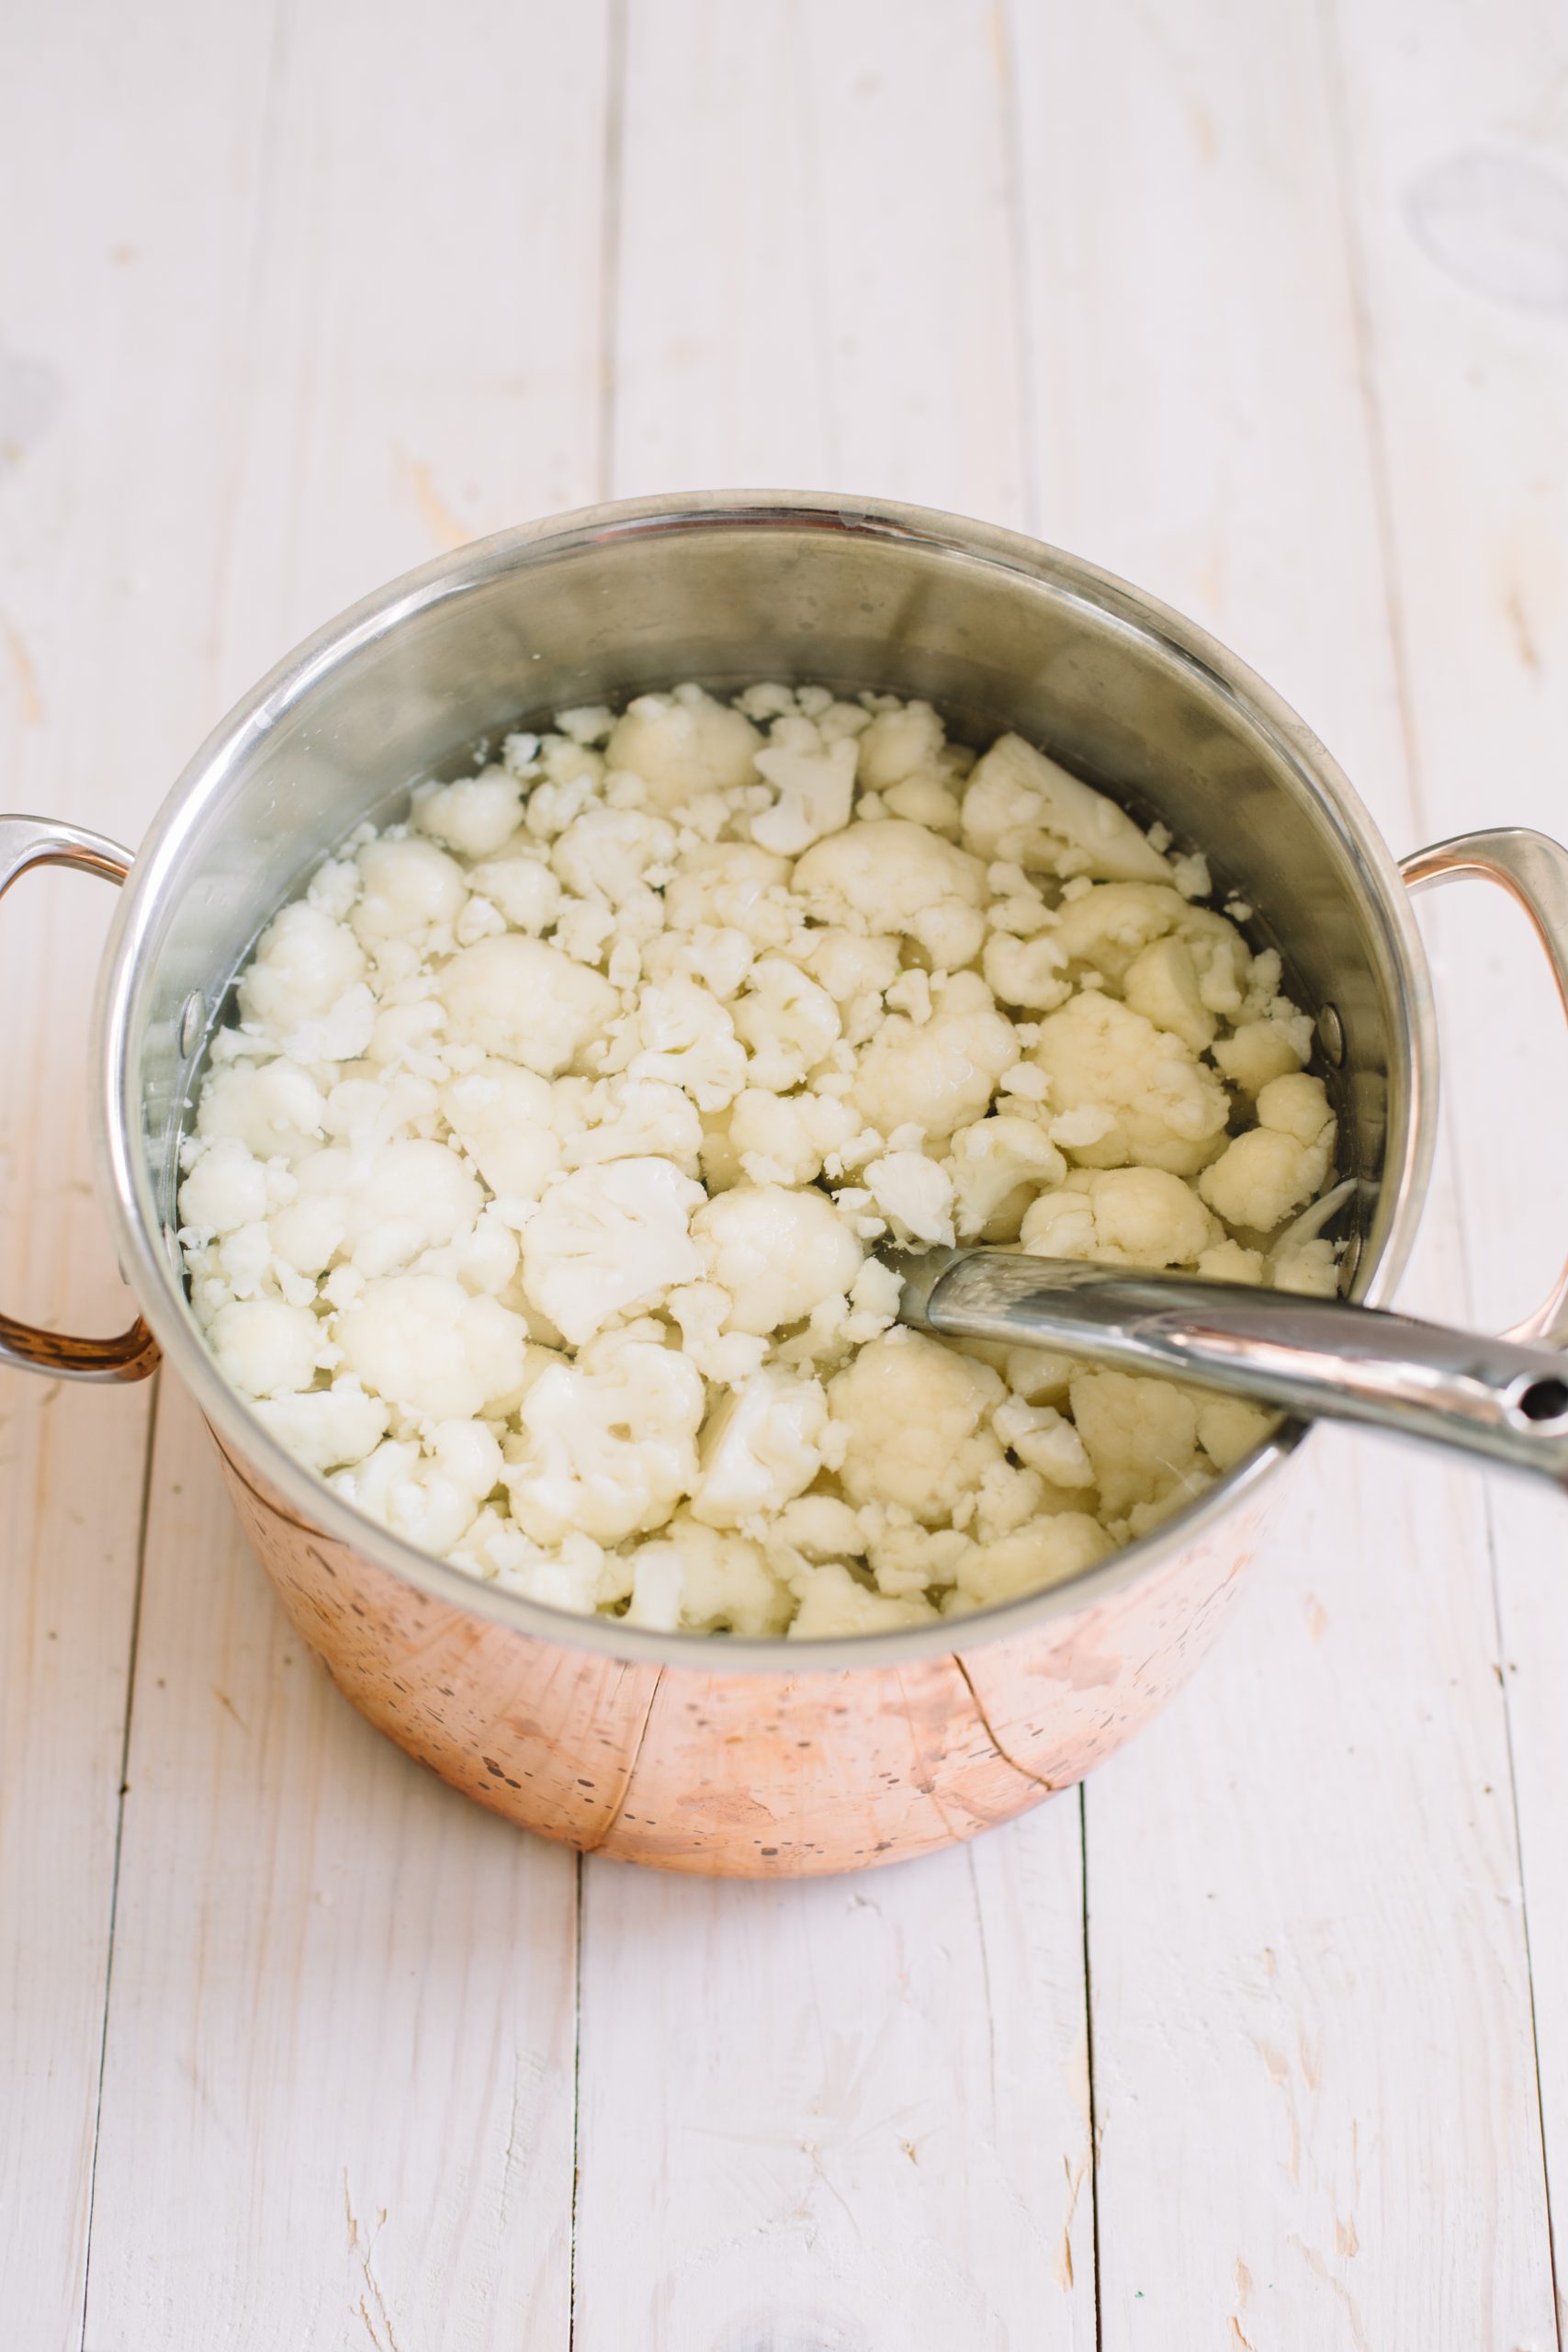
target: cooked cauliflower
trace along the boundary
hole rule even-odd
[[[724,704],[695,684],[562,712],[468,775],[416,786],[406,822],[359,830],[261,933],[214,1051],[183,1155],[177,1209],[193,1306],[220,1367],[277,1442],[397,1536],[535,1601],[660,1631],[821,1639],[936,1623],[1074,1577],[1200,1494],[1268,1437],[1269,1416],[1239,1401],[1090,1368],[1048,1351],[945,1341],[895,1327],[901,1281],[872,1250],[979,1238],[1036,1253],[1321,1292],[1336,1287],[1334,1116],[1278,957],[1210,905],[1207,867],[1014,735],[975,758],[927,702],[767,683]]]

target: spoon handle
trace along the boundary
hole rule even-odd
[[[900,1318],[917,1329],[1086,1356],[1132,1372],[1172,1375],[1287,1408],[1303,1418],[1346,1419],[1456,1448],[1568,1484],[1568,1358],[1555,1351],[1446,1328],[1331,1298],[976,1248],[889,1255],[905,1282]]]

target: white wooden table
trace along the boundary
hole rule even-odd
[[[534,1843],[463,1803],[376,1737],[299,1650],[238,1536],[184,1396],[77,1393],[13,1377],[0,1385],[0,2327],[6,2352],[855,2352],[1519,2351],[1559,2345],[1548,2186],[1568,2199],[1568,1519],[1558,1500],[1364,1440],[1314,1439],[1241,1620],[1188,1696],[1085,1790],[961,1852],[863,1879],[772,1888],[668,1881]],[[412,562],[497,526],[612,494],[729,482],[844,487],[947,505],[1035,530],[1130,576],[1208,623],[1283,690],[1339,754],[1398,850],[1485,820],[1568,823],[1568,17],[1538,0],[318,0],[25,1],[0,18],[0,794],[135,841],[192,747],[238,692],[312,625]],[[1409,1304],[1501,1323],[1546,1285],[1568,1226],[1568,1044],[1519,924],[1477,894],[1450,894],[1431,922],[1449,1066],[1449,1137]],[[0,1295],[9,1311],[103,1330],[120,1306],[88,1174],[81,1066],[106,892],[51,876],[22,886],[0,916]]]

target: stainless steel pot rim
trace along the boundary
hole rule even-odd
[[[304,1520],[424,1594],[541,1641],[592,1650],[626,1662],[706,1674],[847,1672],[966,1650],[1080,1611],[1150,1574],[1260,1490],[1307,1432],[1294,1422],[1173,1519],[1067,1582],[964,1617],[889,1633],[811,1641],[649,1632],[612,1618],[579,1616],[532,1601],[420,1552],[356,1510],[277,1444],[222,1377],[197,1327],[165,1241],[139,1140],[140,1095],[127,1045],[140,955],[163,889],[176,876],[185,842],[207,799],[274,723],[326,673],[431,604],[472,592],[521,561],[558,560],[592,543],[735,525],[840,531],[928,546],[946,555],[1044,582],[1202,677],[1266,736],[1326,806],[1352,855],[1372,880],[1405,985],[1414,1063],[1404,1161],[1384,1175],[1390,1211],[1382,1253],[1364,1251],[1351,1288],[1370,1305],[1390,1297],[1410,1252],[1429,1170],[1435,1129],[1436,1041],[1424,949],[1394,861],[1368,813],[1331,756],[1288,705],[1206,631],[1117,577],[1066,552],[990,524],[896,502],[762,490],[666,494],[581,509],[491,536],[412,571],[345,611],[283,659],[220,723],[178,777],[137,854],[116,913],[100,976],[95,1029],[101,1057],[93,1085],[95,1149],[124,1272],[170,1362],[217,1432]]]

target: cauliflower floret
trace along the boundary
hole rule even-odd
[[[751,1053],[747,1076],[748,1085],[778,1094],[799,1082],[828,1053],[841,1034],[839,1014],[831,996],[786,958],[771,955],[753,964],[744,991],[732,1007],[733,1027]]]
[[[244,1024],[304,1063],[351,1057],[364,1050],[375,1016],[374,1000],[364,983],[366,957],[353,932],[304,899],[286,906],[263,933],[237,990]]]
[[[1075,1259],[1153,1269],[1194,1265],[1204,1251],[1223,1240],[1222,1229],[1186,1182],[1163,1170],[1147,1166],[1075,1171],[1059,1190],[1043,1195],[1032,1204],[1022,1220],[1021,1239],[1025,1251],[1043,1258]]]
[[[363,890],[348,921],[356,939],[372,953],[379,953],[388,943],[408,943],[421,950],[434,935],[454,928],[468,894],[463,873],[454,859],[427,840],[372,840],[357,853]]]
[[[870,1342],[829,1384],[830,1410],[847,1435],[840,1478],[851,1503],[894,1502],[928,1525],[948,1519],[961,1498],[1001,1455],[1002,1449],[986,1423],[1005,1393],[1001,1379],[988,1367],[953,1351],[936,1340],[901,1328]]]
[[[892,1598],[861,1584],[840,1562],[828,1562],[793,1579],[800,1605],[787,1630],[791,1639],[807,1640],[878,1633],[935,1621],[937,1611],[919,1597]]]
[[[673,1631],[676,1626],[705,1633],[725,1630],[744,1638],[782,1634],[795,1609],[794,1596],[773,1573],[760,1545],[732,1532],[704,1525],[684,1512],[675,1514],[660,1539],[639,1545],[632,1556],[634,1589],[627,1621]]]
[[[703,1189],[668,1159],[635,1156],[586,1167],[555,1182],[524,1229],[522,1281],[528,1304],[548,1317],[571,1344],[580,1345],[616,1317],[654,1304],[672,1286],[696,1280],[704,1271],[703,1254],[688,1229],[693,1212],[704,1200]]]
[[[196,1119],[198,1136],[212,1142],[233,1137],[258,1159],[299,1160],[318,1147],[323,1136],[326,1104],[310,1073],[290,1060],[280,1058],[258,1067],[239,1061],[211,1070],[203,1088]]]
[[[602,898],[619,909],[633,901],[645,888],[649,869],[662,866],[672,857],[676,843],[675,829],[667,821],[635,809],[595,807],[575,820],[557,839],[550,856],[555,874],[567,890],[585,898]]]
[[[1129,966],[1123,982],[1124,1002],[1161,1029],[1178,1035],[1196,1054],[1201,1054],[1213,1044],[1218,1029],[1217,1016],[1202,1002],[1198,970],[1190,946],[1179,938],[1166,936],[1146,946]]]
[[[957,1573],[957,1589],[966,1602],[976,1607],[989,1606],[1061,1583],[1090,1567],[1115,1547],[1110,1535],[1093,1518],[1082,1512],[1067,1511],[1036,1520],[998,1541],[971,1548]]]
[[[862,1053],[854,1082],[854,1100],[866,1120],[884,1136],[911,1125],[937,1144],[986,1112],[999,1079],[1018,1062],[1021,1049],[1016,1029],[996,1008],[990,990],[977,974],[961,971],[932,990],[932,1012],[922,1024],[901,1013],[889,1017]]]
[[[605,1545],[660,1526],[698,1476],[695,1441],[705,1396],[701,1375],[680,1351],[635,1334],[613,1333],[573,1363],[551,1363],[531,1385],[519,1408],[520,1437],[511,1444],[504,1474],[513,1519],[536,1541],[552,1544],[577,1530]]]
[[[1197,1466],[1198,1404],[1194,1393],[1168,1380],[1079,1368],[1071,1377],[1070,1393],[1073,1419],[1093,1468],[1103,1514],[1112,1521],[1125,1518],[1136,1506],[1158,1503],[1175,1492],[1197,1491],[1192,1482]]]
[[[808,728],[811,742],[784,743],[777,738],[756,755],[755,767],[780,796],[773,807],[751,817],[751,838],[766,850],[793,857],[825,837],[840,831],[849,822],[856,772],[856,748],[849,737],[823,745],[814,728]]]
[[[741,1526],[773,1514],[809,1486],[823,1464],[823,1443],[828,1429],[828,1401],[818,1380],[800,1377],[778,1366],[757,1371],[729,1396],[710,1419],[703,1434],[699,1473],[691,1505],[693,1518],[717,1527]]]
[[[807,850],[795,865],[791,888],[818,921],[877,934],[900,934],[917,941],[938,968],[950,971],[967,964],[979,953],[984,936],[985,867],[980,861],[919,825],[896,818],[855,822]]]
[[[951,1179],[942,1166],[919,1150],[902,1150],[887,1153],[867,1163],[863,1177],[879,1214],[886,1220],[895,1238],[900,1242],[953,1243],[954,1237],[953,1216],[953,1193]]]
[[[508,933],[460,950],[445,968],[438,983],[453,1044],[479,1046],[486,1055],[514,1062],[544,1077],[553,1077],[567,1069],[620,1012],[619,994],[603,978],[541,942]]]
[[[415,1272],[373,1279],[338,1317],[336,1337],[346,1365],[368,1390],[387,1399],[404,1418],[418,1424],[472,1419],[496,1408],[521,1385],[527,1335],[522,1318],[490,1296],[472,1296],[451,1276]]]
[[[1059,1489],[1087,1488],[1095,1485],[1095,1473],[1080,1436],[1072,1422],[1054,1407],[1030,1404],[1011,1396],[995,1408],[992,1424],[996,1435],[1028,1467]]]
[[[1235,1137],[1198,1180],[1202,1198],[1227,1224],[1265,1233],[1273,1231],[1292,1211],[1313,1197],[1328,1176],[1337,1125],[1322,1080],[1299,1071],[1269,1080],[1257,1097],[1259,1125]]]
[[[416,797],[414,821],[419,830],[450,849],[470,858],[483,858],[495,853],[516,831],[522,816],[522,789],[518,780],[502,766],[495,766]]]
[[[986,980],[999,1000],[1026,1011],[1052,1011],[1066,1001],[1071,991],[1071,982],[1063,976],[1067,956],[1059,937],[1051,930],[1044,930],[1028,939],[995,930],[987,940],[982,957],[982,971]]]
[[[666,926],[672,932],[690,934],[705,929],[737,931],[759,950],[786,948],[795,935],[797,922],[784,891],[791,871],[788,860],[750,843],[722,842],[698,845],[683,852],[678,872],[665,891]]]
[[[549,1179],[560,1170],[562,1156],[559,1139],[552,1130],[553,1097],[549,1081],[508,1061],[488,1057],[445,1087],[440,1099],[442,1112],[456,1136],[475,1162],[492,1193],[506,1201],[525,1203],[537,1201]]]
[[[986,861],[1000,859],[1064,875],[1082,874],[1112,879],[1169,881],[1168,864],[1122,809],[1018,737],[1012,733],[1000,738],[976,763],[964,794],[962,833],[966,846]]]
[[[657,1080],[620,1077],[594,1085],[581,1114],[594,1123],[579,1127],[568,1122],[562,1148],[567,1165],[572,1168],[619,1159],[652,1156],[674,1161],[688,1177],[695,1175],[703,1137],[702,1119],[694,1104],[680,1088]]]
[[[563,906],[563,892],[555,873],[538,857],[519,854],[496,858],[471,868],[468,878],[473,893],[494,907],[512,929],[537,937],[554,927]]]
[[[1066,1159],[1033,1120],[1003,1113],[957,1130],[945,1166],[953,1188],[956,1231],[959,1238],[1006,1241],[1016,1238],[1024,1212],[1032,1198],[1043,1189],[1061,1184],[1066,1177]]]
[[[814,1191],[741,1183],[707,1201],[693,1216],[691,1229],[709,1279],[730,1295],[729,1329],[762,1336],[802,1320],[822,1303],[847,1294],[860,1271],[863,1254],[860,1244],[825,1195]]]
[[[1217,1395],[1200,1397],[1197,1406],[1198,1436],[1201,1448],[1220,1471],[1229,1470],[1263,1442],[1280,1424],[1280,1415],[1241,1398]]]
[[[1231,1036],[1218,1040],[1213,1047],[1213,1058],[1223,1073],[1243,1091],[1256,1096],[1270,1081],[1302,1068],[1311,1053],[1311,1022],[1300,1014],[1266,1017],[1243,1023]]]
[[[934,768],[946,741],[942,722],[930,704],[919,700],[877,712],[859,738],[859,778],[867,790],[884,791],[921,771]]]
[[[343,1377],[329,1387],[259,1399],[254,1407],[257,1419],[284,1449],[309,1468],[322,1474],[356,1463],[372,1452],[387,1432],[389,1416],[386,1403],[366,1393],[355,1379]]]
[[[208,1336],[220,1370],[231,1385],[249,1396],[260,1398],[285,1395],[309,1388],[321,1358],[326,1335],[322,1325],[308,1307],[265,1298],[243,1300],[221,1306],[212,1319]]]
[[[238,1137],[230,1135],[212,1143],[199,1157],[179,1188],[178,1205],[182,1227],[204,1240],[266,1217],[270,1196],[267,1170]]]
[[[660,811],[677,808],[701,793],[733,788],[755,781],[756,755],[764,740],[742,712],[712,700],[698,685],[682,685],[672,695],[649,694],[634,699],[609,736],[605,755],[610,769],[633,771],[648,787],[649,807]]]
[[[1050,1130],[1053,1139],[1087,1166],[1110,1169],[1131,1162],[1192,1175],[1217,1152],[1230,1113],[1224,1084],[1177,1038],[1116,1000],[1093,992],[1077,996],[1042,1022],[1033,1058],[1046,1075],[1058,1114]],[[1103,1114],[1104,1124],[1067,1125],[1059,1115],[1089,1110]]]
[[[761,1088],[748,1088],[736,1098],[729,1116],[728,1138],[745,1175],[756,1185],[805,1186],[821,1172],[827,1156],[842,1152],[858,1132],[859,1123],[854,1112],[840,1098],[809,1091],[783,1096]]]

